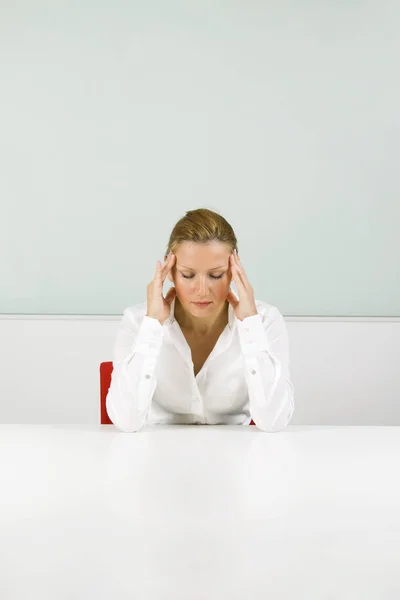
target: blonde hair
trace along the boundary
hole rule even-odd
[[[209,209],[203,208],[187,211],[185,215],[175,225],[171,233],[167,247],[166,257],[170,251],[175,253],[180,243],[187,241],[204,244],[217,241],[227,244],[230,248],[231,252],[238,250],[237,243],[237,239],[233,229],[226,219],[221,215]]]

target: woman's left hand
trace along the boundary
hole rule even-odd
[[[253,288],[250,283],[238,256],[236,250],[230,256],[230,262],[232,277],[237,287],[239,296],[239,301],[230,289],[227,296],[228,302],[232,305],[237,318],[242,321],[245,318],[258,314],[256,308]]]

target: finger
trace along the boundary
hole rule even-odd
[[[164,281],[167,275],[174,265],[175,256],[173,253],[165,260],[164,265],[162,271],[162,280]]]
[[[163,266],[163,267],[169,264],[171,260],[175,255],[173,253],[169,253],[168,255],[164,257]]]
[[[235,252],[233,256],[234,256],[234,260],[235,264],[237,267],[241,277],[245,285],[250,285],[247,275],[243,266],[237,253]]]
[[[156,274],[156,278],[160,278],[162,282],[163,280],[164,282],[163,276],[164,270],[168,261],[168,257],[164,259],[163,263],[160,262],[162,261],[157,261]]]
[[[232,275],[238,291],[239,298],[243,298],[245,296],[246,292],[246,286],[245,286],[235,265],[232,265]]]
[[[243,290],[245,287],[245,283],[242,277],[241,271],[239,269],[237,264],[232,256],[231,262],[231,266],[232,276],[238,288],[238,291],[240,291],[239,287]]]
[[[251,285],[244,268],[240,261],[240,258],[236,254],[235,260],[235,264],[237,268],[239,275],[241,278],[245,287],[251,287]]]
[[[155,276],[158,277],[161,272],[161,265],[160,261],[157,260],[156,263],[156,271]]]
[[[232,304],[233,308],[237,308],[236,307],[239,303],[239,301],[235,295],[230,289],[227,295],[227,299],[230,304]]]
[[[176,289],[177,288],[174,287],[170,288],[165,297],[165,299],[170,305],[176,295]]]
[[[156,272],[154,278],[154,282],[155,282],[162,287],[162,269],[161,262],[157,260],[156,265]]]

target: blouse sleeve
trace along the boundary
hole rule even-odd
[[[283,317],[276,307],[272,307],[267,315],[259,314],[237,321],[241,348],[245,362],[245,375],[247,383],[249,396],[251,417],[259,428],[267,432],[276,432],[286,427],[294,412],[294,390],[290,377],[289,345],[287,331]]]
[[[111,382],[106,401],[106,409],[111,420],[118,429],[125,432],[132,432],[137,431],[145,424],[157,384],[155,376],[155,370],[163,339],[164,329],[158,320],[145,316],[139,319],[134,313],[131,307],[124,311],[117,334],[114,349],[113,369]]]

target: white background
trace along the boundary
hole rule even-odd
[[[398,367],[400,352],[400,320],[342,320],[325,318],[321,320],[300,318],[287,321],[291,355],[291,372],[295,390],[295,412],[291,420],[290,425],[400,425],[400,371]],[[111,359],[119,318],[11,318],[0,319],[0,423],[77,423],[96,424],[100,422],[99,363]]]
[[[319,2],[315,0],[291,1],[132,1],[116,0],[112,2],[20,0],[0,2],[1,109],[0,114],[0,257],[0,313],[120,315],[127,306],[144,300],[146,286],[154,274],[156,260],[162,259],[172,226],[187,210],[204,206],[221,212],[236,230],[242,259],[259,298],[277,306],[284,315],[400,315],[399,255],[400,190],[398,172],[400,113],[399,56],[400,4],[394,1]]]

